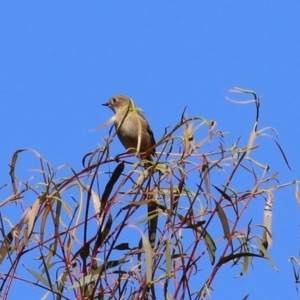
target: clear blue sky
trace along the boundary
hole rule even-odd
[[[189,116],[198,116],[216,120],[221,130],[230,132],[228,146],[240,136],[245,146],[252,126],[255,111],[253,106],[235,105],[225,100],[226,91],[236,86],[254,90],[261,96],[261,126],[273,126],[279,133],[279,141],[288,156],[292,171],[286,167],[279,152],[273,143],[266,139],[259,158],[274,168],[270,172],[280,170],[279,180],[285,182],[300,178],[299,164],[300,156],[299,131],[300,91],[300,1],[195,1],[0,1],[0,138],[2,142],[0,153],[0,186],[10,182],[8,164],[14,151],[23,148],[35,148],[56,167],[67,163],[80,170],[83,155],[96,149],[107,130],[91,132],[90,130],[105,122],[113,113],[100,105],[114,94],[122,93],[131,96],[145,112],[157,139],[161,138],[165,127],[175,125],[186,105]],[[223,268],[213,285],[212,299],[240,299],[250,293],[250,299],[296,299],[292,269],[289,259],[290,255],[297,255],[299,248],[299,211],[295,198],[294,187],[275,194],[273,234],[274,242],[270,252],[279,271],[275,272],[266,261],[255,261],[253,270],[242,279],[233,279],[238,271],[229,265]],[[117,154],[124,150],[119,142],[115,140],[111,152]],[[25,162],[20,162],[20,173],[23,167],[30,168],[30,158]],[[3,189],[1,200],[10,192]]]

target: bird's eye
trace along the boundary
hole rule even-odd
[[[116,98],[112,98],[112,102],[115,103],[116,103]]]

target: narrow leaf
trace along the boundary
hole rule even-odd
[[[222,207],[219,203],[215,201],[216,206],[216,210],[220,219],[222,225],[225,238],[229,241],[231,237],[230,232],[230,230],[228,220],[224,211]]]
[[[241,258],[247,256],[251,257],[266,258],[261,255],[254,253],[246,252],[248,253],[242,253],[230,254],[221,258],[218,264],[221,265],[222,265],[230,261]]]
[[[28,224],[28,237],[30,237],[32,233],[34,225],[36,220],[37,214],[38,209],[40,205],[40,201],[38,198],[34,203],[32,207],[31,207],[29,219]]]
[[[216,186],[214,185],[212,185],[223,197],[224,198],[230,202],[231,203],[232,203],[232,199],[222,190]]]
[[[15,194],[19,193],[18,192],[16,185],[15,178],[16,180],[15,175],[15,167],[18,157],[19,153],[23,152],[24,151],[26,150],[24,149],[20,149],[22,150],[16,150],[18,151],[14,152],[10,165],[10,171],[9,175],[10,173],[13,189]]]
[[[146,284],[147,284],[151,283],[152,279],[152,269],[153,265],[152,256],[152,248],[148,239],[145,235],[146,234],[142,233],[142,239],[143,247],[145,252],[146,260]]]
[[[0,265],[1,265],[8,252],[8,251],[13,240],[13,230],[11,230],[4,238],[4,240],[0,249]]]
[[[285,162],[290,170],[291,170],[291,168],[289,164],[286,156],[282,148],[278,142],[274,139],[273,139],[276,144],[278,147],[285,161]]]
[[[104,207],[105,207],[106,203],[111,192],[113,188],[113,187],[122,173],[125,166],[123,161],[122,163],[118,164],[112,175],[107,184],[104,190],[102,197],[102,202],[101,206]]]
[[[103,242],[109,233],[113,222],[111,214],[108,217],[108,219],[104,227],[103,226],[99,226],[98,232],[97,234],[97,238],[95,244],[96,249],[100,248]]]
[[[215,260],[216,246],[213,240],[206,230],[202,227],[197,230],[201,231],[203,237],[207,247],[210,259],[212,266],[215,262]]]
[[[39,281],[46,285],[46,286],[50,291],[60,294],[59,290],[54,286],[56,285],[49,285],[49,283],[47,279],[46,279],[42,276],[33,270],[25,266],[26,269]]]
[[[171,273],[171,245],[170,247],[171,242],[169,238],[167,239],[166,240],[166,249],[165,253],[166,259],[166,272],[167,278],[171,278],[172,274]]]
[[[113,249],[118,250],[131,250],[130,246],[129,248],[129,243],[122,243],[118,245],[113,248]]]

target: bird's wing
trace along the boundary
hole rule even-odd
[[[151,143],[151,147],[156,144],[156,143],[153,132],[151,129],[151,128],[148,122],[144,116],[139,109],[137,112],[140,117],[146,122],[147,126],[147,132],[149,135]],[[155,149],[153,149],[153,152],[155,152]]]

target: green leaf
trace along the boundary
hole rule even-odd
[[[152,248],[150,243],[148,239],[143,232],[142,235],[142,240],[143,248],[145,252],[146,258],[146,284],[147,284],[151,283],[152,279],[153,270],[152,269],[153,265],[152,254]]]
[[[118,245],[113,248],[113,249],[118,250],[131,250],[130,246],[129,248],[129,243],[122,243]]]
[[[4,238],[4,240],[0,249],[0,265],[1,265],[3,261],[6,256],[11,245],[13,240],[13,230],[11,230]]]
[[[104,190],[102,197],[102,207],[105,207],[107,201],[109,196],[110,195],[113,188],[113,187],[119,178],[123,171],[125,166],[123,161],[122,163],[118,164],[107,184]]]
[[[60,291],[57,289],[55,285],[51,286],[53,285],[49,284],[49,281],[39,274],[33,270],[25,266],[25,267],[35,278],[41,282],[46,285],[47,288],[51,291],[61,295]]]
[[[210,259],[212,266],[215,262],[215,257],[216,249],[217,249],[215,244],[213,240],[206,230],[203,228],[201,228],[202,235],[206,244],[208,251]]]
[[[18,157],[19,153],[23,152],[24,151],[26,150],[24,149],[20,149],[22,150],[16,150],[18,151],[14,152],[11,162],[10,167],[10,173],[9,173],[11,177],[13,189],[15,194],[19,193],[18,192],[15,180],[15,167]]]
[[[112,218],[111,214],[109,214],[108,219],[105,226],[104,227],[100,225],[98,230],[97,237],[95,244],[96,249],[100,248],[101,247],[103,242],[108,235],[110,231],[112,224],[113,221]]]
[[[216,210],[220,219],[222,225],[225,238],[229,241],[231,237],[230,232],[230,230],[228,220],[224,211],[222,207],[219,203],[215,201],[216,206]]]
[[[230,254],[221,258],[218,263],[220,266],[230,261],[245,257],[246,256],[251,257],[266,258],[261,255],[254,253],[246,252],[248,253],[242,253]]]

